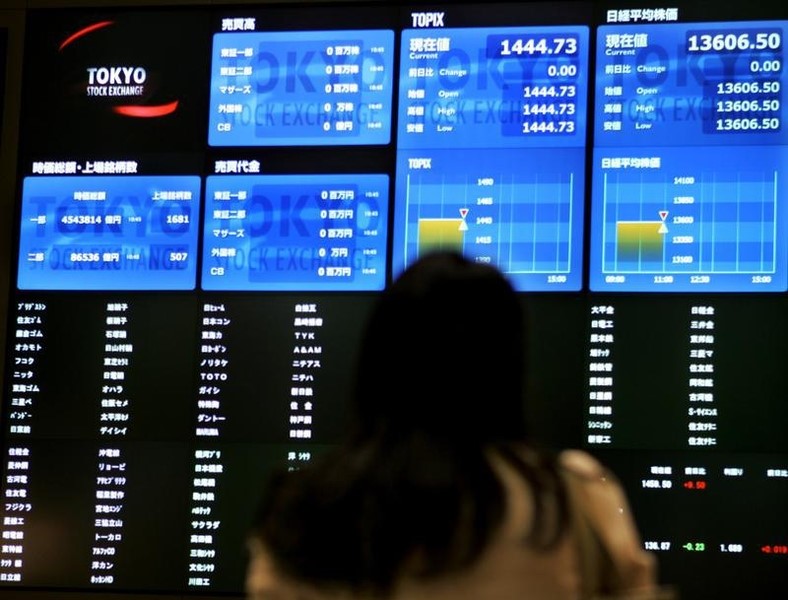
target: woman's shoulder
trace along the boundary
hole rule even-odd
[[[562,451],[559,456],[560,469],[567,488],[572,508],[594,524],[596,529],[618,529],[633,538],[636,531],[634,520],[630,510],[627,497],[623,487],[614,473],[600,461],[588,452],[573,449]]]
[[[599,544],[598,551],[604,554],[609,564],[606,575],[609,589],[613,591],[653,590],[656,583],[656,566],[655,557],[645,550],[623,486],[613,472],[595,457],[585,451],[572,449],[561,452],[559,460],[563,470],[570,500],[570,507],[574,515],[583,525],[579,531],[591,531],[596,543],[587,545],[590,549]],[[586,550],[592,553],[598,550]]]
[[[559,453],[558,460],[561,467],[566,471],[584,478],[593,479],[603,478],[610,475],[610,471],[596,458],[588,452],[577,449],[565,449]]]

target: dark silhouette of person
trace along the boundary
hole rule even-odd
[[[583,450],[548,451],[531,442],[524,413],[525,317],[521,300],[503,273],[491,265],[476,263],[457,253],[441,251],[425,255],[405,270],[379,297],[368,320],[358,356],[356,384],[347,437],[332,450],[298,471],[280,474],[268,487],[251,530],[247,591],[250,600],[389,598],[395,600],[559,600],[628,593],[649,593],[657,589],[655,557],[644,550],[622,487],[604,466]]]

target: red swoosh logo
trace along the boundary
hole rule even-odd
[[[173,113],[177,108],[179,103],[177,100],[170,103],[153,106],[132,105],[116,106],[112,108],[113,112],[125,116],[144,118],[158,117]]]
[[[164,116],[172,113],[177,109],[179,102],[178,100],[165,104],[148,106],[138,105],[124,105],[112,107],[112,111],[119,115],[140,118],[152,118]],[[60,51],[78,39],[88,34],[103,28],[114,24],[114,21],[109,20],[105,21],[101,21],[85,27],[71,35],[62,42],[59,47]]]
[[[101,21],[81,29],[64,40],[59,47],[60,51],[77,39],[94,31],[110,25],[114,24],[114,21]]]

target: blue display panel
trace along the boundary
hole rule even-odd
[[[350,31],[250,32],[219,33],[214,36],[211,75],[209,142],[212,146],[352,145],[369,144],[385,144],[390,141],[391,129],[394,35],[392,30]]]
[[[788,287],[788,236],[783,185],[788,157],[788,132],[785,128],[783,44],[787,21],[602,26],[598,34],[590,267],[591,290],[649,291],[785,291]]]
[[[348,175],[274,175],[212,176],[207,178],[202,287],[207,290],[352,291],[382,290],[385,285],[389,179],[387,175],[352,174]]]
[[[394,276],[423,253],[435,248],[455,248],[481,262],[493,263],[504,271],[518,290],[580,290],[582,283],[582,251],[584,164],[586,130],[588,31],[585,26],[409,30],[403,31],[399,99],[395,203],[392,268]]]
[[[200,177],[191,176],[33,176],[24,179],[23,187],[17,287],[22,290],[190,290],[195,288],[200,190]]]

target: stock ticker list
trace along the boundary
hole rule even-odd
[[[111,301],[104,296],[34,299],[16,303],[9,409],[4,427],[6,469],[1,531],[0,582],[42,586],[123,588],[133,586],[143,567],[145,589],[238,591],[243,580],[245,535],[257,498],[248,487],[264,481],[271,468],[298,468],[333,441],[343,407],[330,395],[345,387],[351,356],[336,344],[359,335],[358,311],[348,315],[340,300],[291,298],[216,298],[202,302],[115,292]],[[57,531],[43,537],[37,533],[57,521]]]
[[[757,561],[765,570],[779,569],[779,558],[788,554],[780,515],[788,473],[784,459],[786,447],[781,425],[788,415],[783,399],[786,392],[780,359],[785,351],[783,309],[778,297],[759,304],[758,315],[744,314],[738,301],[730,296],[695,295],[664,303],[656,293],[623,299],[619,296],[596,297],[590,306],[587,353],[587,382],[584,423],[585,446],[601,454],[627,484],[640,513],[645,547],[669,562],[712,556],[717,559]],[[764,340],[760,332],[763,318],[775,328],[774,339]],[[669,523],[659,516],[672,509],[680,516]],[[751,510],[751,498],[761,498],[758,511]]]

